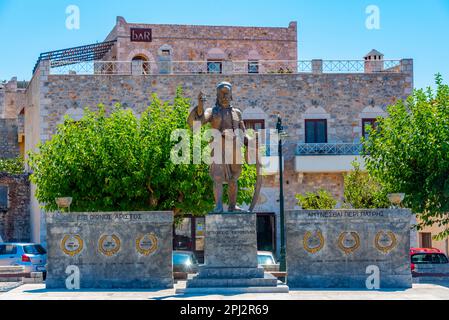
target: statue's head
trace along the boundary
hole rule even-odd
[[[226,108],[231,106],[232,96],[232,85],[228,82],[222,82],[217,85],[217,105],[221,106]]]

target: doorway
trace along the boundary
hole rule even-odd
[[[270,251],[275,253],[276,247],[276,235],[275,213],[257,213],[257,249],[260,251]]]

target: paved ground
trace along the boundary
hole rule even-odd
[[[157,291],[139,290],[128,291],[122,290],[118,291],[100,291],[94,290],[68,291],[46,290],[44,284],[26,284],[4,293],[0,293],[0,300],[166,300],[181,299],[204,300],[416,300],[449,300],[449,287],[431,284],[414,284],[413,288],[405,290],[385,290],[379,291],[357,290],[292,290],[287,294],[253,294],[221,295],[217,294],[211,295],[202,295],[196,296],[175,294],[174,289]],[[185,283],[179,283],[182,287]]]
[[[2,292],[6,292],[21,285],[21,282],[0,282],[0,295]]]

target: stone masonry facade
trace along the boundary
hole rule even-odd
[[[12,78],[11,80],[0,85],[0,158],[13,158],[19,156],[20,152],[19,141],[19,134],[24,133],[24,117],[22,111],[25,107],[25,88],[18,88],[17,78]]]
[[[19,154],[18,133],[18,121],[15,119],[0,119],[0,158],[16,158]]]
[[[17,241],[20,242],[28,242],[31,240],[30,225],[30,185],[28,180],[29,174],[13,175],[2,172],[0,172],[0,189],[7,190],[7,200],[8,204],[6,209],[2,208],[0,211],[0,235],[4,242],[9,242]]]
[[[164,49],[170,60],[177,61],[231,60],[236,61],[249,60],[297,60],[297,22],[291,22],[287,28],[212,26],[172,25],[127,23],[123,17],[117,17],[117,24],[105,40],[117,40],[116,44],[108,55],[103,59],[110,61],[130,61],[136,56],[140,56],[151,62],[157,62],[162,57],[167,58],[163,53]],[[134,42],[130,40],[130,28],[146,28],[152,30],[152,42]]]
[[[47,140],[55,133],[57,124],[62,122],[64,115],[81,115],[85,106],[94,109],[99,102],[111,107],[116,103],[125,104],[137,114],[142,113],[149,104],[151,95],[156,92],[162,100],[172,100],[179,85],[184,89],[184,93],[196,103],[196,96],[200,90],[210,97],[214,97],[216,84],[224,80],[231,82],[234,86],[233,91],[234,105],[243,111],[244,119],[246,111],[256,108],[261,109],[267,117],[266,128],[274,128],[278,112],[283,117],[285,129],[289,135],[285,146],[286,206],[293,209],[296,203],[295,194],[307,191],[316,191],[320,186],[330,190],[338,199],[343,197],[343,180],[341,173],[306,173],[300,182],[294,168],[295,150],[297,143],[304,143],[304,114],[307,109],[314,108],[313,103],[318,103],[319,107],[329,114],[329,142],[351,143],[360,141],[359,122],[360,115],[369,105],[369,100],[374,100],[376,105],[383,110],[398,99],[406,98],[411,86],[406,80],[406,75],[401,73],[385,74],[275,74],[241,75],[166,76],[162,75],[140,76],[110,76],[50,75],[43,84],[45,91],[40,112],[40,124],[41,138]],[[268,178],[266,186],[275,186]]]

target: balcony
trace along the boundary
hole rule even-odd
[[[310,143],[302,143],[297,145],[295,161],[295,171],[299,173],[320,173],[347,172],[352,170],[352,162],[357,159],[357,160],[361,165],[361,169],[364,169],[364,162],[361,156],[362,146],[361,144],[347,143],[320,143],[314,144]]]
[[[241,61],[218,61],[214,63],[210,61],[174,61],[170,60],[156,61],[104,61],[100,60],[92,61],[59,60],[55,61],[50,60],[50,75],[57,75],[168,75],[190,75],[213,74],[292,74],[311,73],[315,74],[330,73],[399,73],[403,71],[403,60],[386,60],[376,61],[354,60],[269,60],[249,61],[245,60]]]

